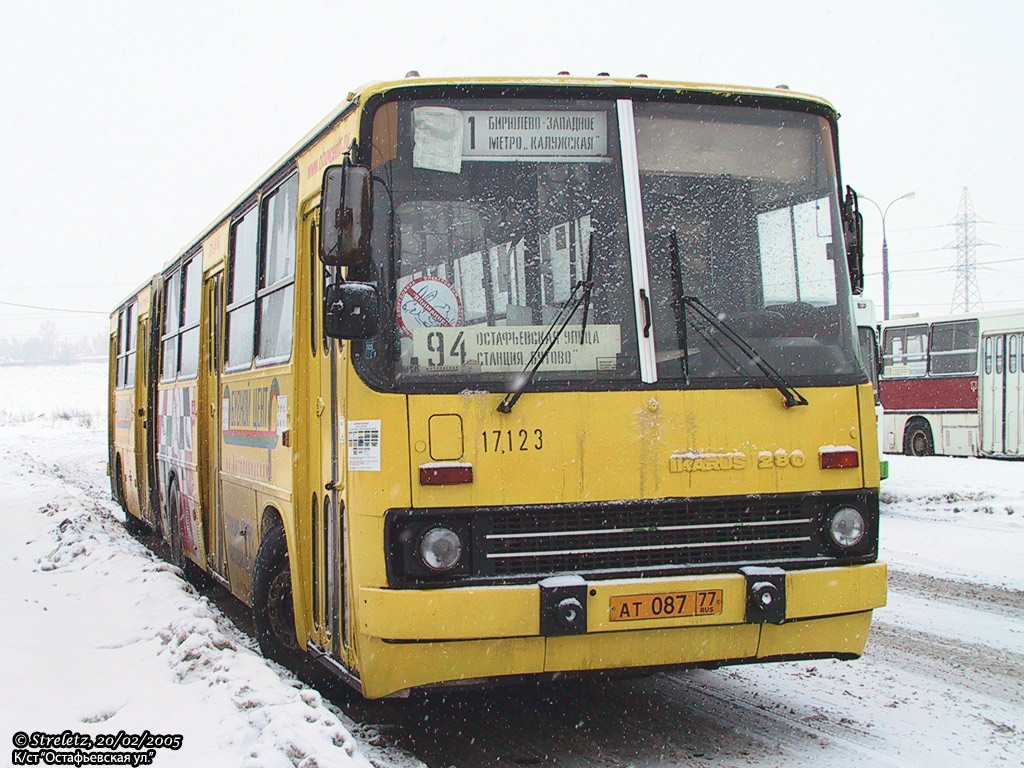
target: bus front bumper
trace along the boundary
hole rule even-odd
[[[583,625],[565,632],[551,632],[551,622],[542,617],[545,588],[541,584],[422,590],[359,589],[358,630],[361,635],[360,664],[365,695],[382,696],[401,690],[438,683],[534,674],[680,665],[698,665],[806,657],[855,658],[863,653],[873,609],[886,605],[886,564],[877,564],[780,572],[776,580],[785,602],[783,612],[760,619],[750,611],[751,596],[767,590],[778,598],[757,573],[565,583],[582,588]],[[678,606],[686,597],[718,602],[707,615],[688,615],[687,609],[668,616],[666,605]],[[664,614],[653,618],[652,606]]]

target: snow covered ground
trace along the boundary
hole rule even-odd
[[[252,640],[169,566],[125,533],[106,478],[105,365],[0,369],[0,509],[6,530],[0,541],[0,643],[0,737],[18,747],[19,732],[182,735],[180,748],[153,747],[156,766],[349,766],[630,765],[829,766],[855,760],[872,765],[955,766],[1024,765],[1024,463],[956,459],[891,457],[891,478],[883,484],[882,550],[891,572],[889,605],[878,612],[865,658],[854,662],[812,662],[675,673],[640,680],[489,690],[367,705],[343,697],[333,703],[259,655]]]

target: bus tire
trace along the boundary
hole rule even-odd
[[[911,419],[906,428],[904,439],[904,454],[910,456],[929,456],[934,455],[934,443],[932,431],[929,422],[922,418]]]
[[[183,562],[180,528],[181,524],[180,518],[180,495],[176,478],[172,478],[168,488],[167,499],[168,508],[166,518],[168,522],[167,536],[170,552],[170,562],[181,569]]]
[[[168,491],[168,532],[169,558],[171,563],[182,570],[185,580],[198,589],[203,590],[209,586],[209,578],[206,572],[184,553],[182,547],[182,529],[180,495],[177,479],[172,478]]]
[[[304,655],[300,650],[295,631],[295,623],[289,561],[285,532],[282,525],[274,524],[265,531],[256,556],[253,583],[253,615],[256,637],[263,655],[295,671],[299,671]]]

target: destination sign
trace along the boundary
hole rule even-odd
[[[601,158],[607,155],[607,114],[602,111],[529,111],[525,110],[485,111],[463,111],[462,158],[468,160],[482,160],[554,158]]]
[[[413,353],[421,373],[435,373],[474,370],[486,373],[503,372],[520,372],[529,362],[533,353],[545,340],[548,328],[538,326],[480,326],[462,327],[412,328]],[[614,370],[621,345],[619,325],[589,325],[584,333],[580,325],[566,327],[546,357],[540,370],[563,371],[587,371]]]

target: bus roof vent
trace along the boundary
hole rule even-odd
[[[564,70],[557,73],[560,76],[568,76],[570,75],[569,71]]]
[[[405,77],[408,78],[416,78],[420,77],[420,73],[416,70],[411,70],[406,73]]]
[[[638,79],[647,79],[649,75],[642,73],[641,74],[637,74],[636,77]]]
[[[607,72],[599,72],[597,76],[600,77],[610,77],[610,74]]]

